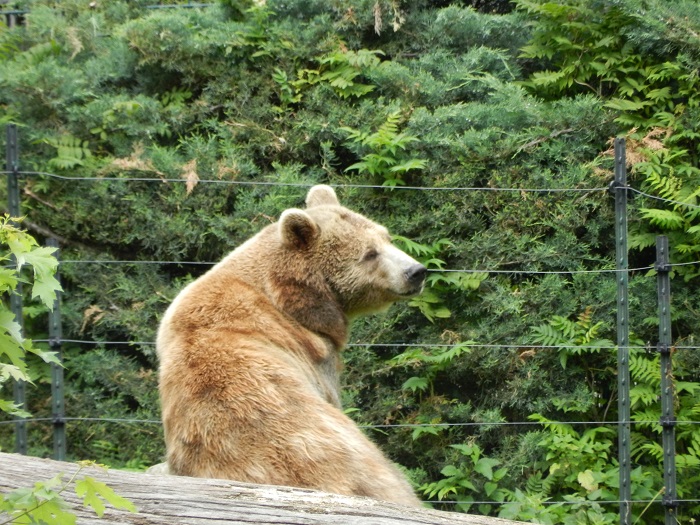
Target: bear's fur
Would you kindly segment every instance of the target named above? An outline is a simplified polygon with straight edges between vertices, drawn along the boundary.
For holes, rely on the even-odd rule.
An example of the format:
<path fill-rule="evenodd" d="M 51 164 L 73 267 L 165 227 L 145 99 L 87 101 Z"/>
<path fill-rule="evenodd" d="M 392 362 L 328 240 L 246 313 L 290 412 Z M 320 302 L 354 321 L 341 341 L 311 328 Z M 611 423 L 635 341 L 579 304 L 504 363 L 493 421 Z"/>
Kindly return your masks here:
<path fill-rule="evenodd" d="M 356 316 L 383 309 L 395 301 L 421 292 L 427 269 L 391 244 L 387 229 L 341 206 L 332 188 L 320 185 L 310 189 L 306 199 L 307 209 L 287 209 L 277 222 L 268 226 L 187 287 L 176 298 L 165 314 L 158 333 L 157 350 L 160 361 L 160 391 L 169 469 L 172 474 L 237 480 L 247 482 L 311 488 L 340 494 L 365 496 L 408 505 L 420 504 L 408 482 L 400 472 L 341 410 L 339 387 L 340 353 L 347 341 L 349 322 Z"/>

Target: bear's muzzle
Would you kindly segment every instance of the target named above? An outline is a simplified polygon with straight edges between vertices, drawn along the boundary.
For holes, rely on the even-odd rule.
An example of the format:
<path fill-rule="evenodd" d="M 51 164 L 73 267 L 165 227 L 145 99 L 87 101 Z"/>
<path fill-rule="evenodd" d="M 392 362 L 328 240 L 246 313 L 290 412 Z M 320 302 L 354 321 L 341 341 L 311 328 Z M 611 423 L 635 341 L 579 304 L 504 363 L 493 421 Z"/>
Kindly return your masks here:
<path fill-rule="evenodd" d="M 407 296 L 419 295 L 422 292 L 427 274 L 427 268 L 420 263 L 416 263 L 408 268 L 404 273 L 407 282 L 410 288 L 408 292 L 403 295 Z"/>

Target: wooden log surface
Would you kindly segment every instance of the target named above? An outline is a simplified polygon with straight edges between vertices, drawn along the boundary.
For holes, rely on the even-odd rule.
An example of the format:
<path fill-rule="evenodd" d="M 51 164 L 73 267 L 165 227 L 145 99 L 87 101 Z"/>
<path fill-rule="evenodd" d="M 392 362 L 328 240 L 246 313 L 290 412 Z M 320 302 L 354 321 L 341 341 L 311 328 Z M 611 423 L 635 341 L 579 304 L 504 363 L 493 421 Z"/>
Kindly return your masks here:
<path fill-rule="evenodd" d="M 119 495 L 128 499 L 138 508 L 137 514 L 108 507 L 100 520 L 91 509 L 85 508 L 71 486 L 62 495 L 78 518 L 78 524 L 103 525 L 123 524 L 138 525 L 170 525 L 175 524 L 198 525 L 270 524 L 299 525 L 512 525 L 516 522 L 488 517 L 410 508 L 365 498 L 336 495 L 310 490 L 283 487 L 247 484 L 233 481 L 150 474 L 89 467 L 81 471 L 78 477 L 89 476 L 105 483 Z M 31 487 L 38 481 L 46 481 L 61 473 L 67 482 L 80 467 L 76 464 L 5 453 L 0 453 L 0 493 L 4 494 L 16 488 Z M 0 514 L 0 522 L 5 522 L 6 515 Z"/>

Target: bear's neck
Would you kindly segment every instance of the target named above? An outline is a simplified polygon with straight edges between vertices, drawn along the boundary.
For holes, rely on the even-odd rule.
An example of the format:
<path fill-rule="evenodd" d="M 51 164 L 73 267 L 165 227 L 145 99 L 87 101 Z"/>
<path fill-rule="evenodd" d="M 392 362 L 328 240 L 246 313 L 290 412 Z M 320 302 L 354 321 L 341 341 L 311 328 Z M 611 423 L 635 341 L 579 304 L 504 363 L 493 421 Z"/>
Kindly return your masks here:
<path fill-rule="evenodd" d="M 312 271 L 309 267 L 309 261 L 299 254 L 295 258 L 288 253 L 283 253 L 272 241 L 267 247 L 265 261 L 248 252 L 248 242 L 238 248 L 216 266 L 229 273 L 265 295 L 279 312 L 295 321 L 306 329 L 321 337 L 328 342 L 329 350 L 341 352 L 347 342 L 350 322 L 339 301 L 320 273 Z M 266 244 L 272 230 L 264 230 L 259 235 L 261 241 Z"/>
<path fill-rule="evenodd" d="M 293 319 L 303 327 L 323 338 L 335 352 L 339 352 L 346 346 L 349 329 L 349 321 L 338 302 L 329 291 L 315 286 L 307 281 L 294 280 L 287 277 L 276 278 L 267 291 L 267 295 L 280 312 Z"/>

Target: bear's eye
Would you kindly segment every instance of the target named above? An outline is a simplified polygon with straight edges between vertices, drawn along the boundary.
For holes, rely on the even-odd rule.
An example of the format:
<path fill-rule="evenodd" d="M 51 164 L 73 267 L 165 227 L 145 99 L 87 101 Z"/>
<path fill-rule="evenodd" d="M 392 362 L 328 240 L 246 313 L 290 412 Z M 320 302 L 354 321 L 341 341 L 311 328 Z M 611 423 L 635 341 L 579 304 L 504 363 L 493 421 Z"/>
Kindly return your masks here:
<path fill-rule="evenodd" d="M 375 249 L 370 249 L 364 254 L 363 259 L 363 261 L 371 261 L 375 259 L 379 256 L 379 252 Z"/>

